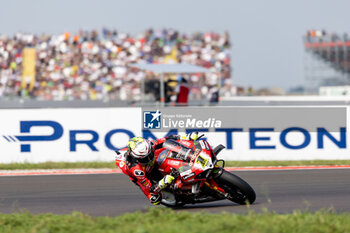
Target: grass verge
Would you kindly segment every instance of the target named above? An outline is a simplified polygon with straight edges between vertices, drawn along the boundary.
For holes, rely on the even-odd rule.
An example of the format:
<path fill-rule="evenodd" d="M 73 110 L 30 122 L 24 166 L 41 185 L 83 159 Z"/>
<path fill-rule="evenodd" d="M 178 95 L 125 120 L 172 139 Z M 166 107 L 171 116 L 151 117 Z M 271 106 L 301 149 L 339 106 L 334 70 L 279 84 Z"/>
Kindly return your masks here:
<path fill-rule="evenodd" d="M 0 170 L 5 170 L 28 169 L 62 169 L 85 168 L 111 168 L 115 170 L 116 166 L 114 162 L 78 162 L 74 163 L 60 162 L 47 162 L 43 163 L 18 163 L 4 164 L 0 164 Z M 261 166 L 291 166 L 314 165 L 350 165 L 350 160 L 315 160 L 311 161 L 226 161 L 225 164 L 226 167 L 238 167 Z"/>
<path fill-rule="evenodd" d="M 259 214 L 251 212 L 245 215 L 241 215 L 225 213 L 220 214 L 177 212 L 169 209 L 159 208 L 153 208 L 145 213 L 138 212 L 125 214 L 117 217 L 94 217 L 76 212 L 69 215 L 40 214 L 34 215 L 30 213 L 0 214 L 0 232 L 29 232 L 33 233 L 48 232 L 52 233 L 59 232 L 92 232 L 96 233 L 101 232 L 119 232 L 146 233 L 151 232 L 189 232 L 193 233 L 198 232 L 202 233 L 211 232 L 233 232 L 238 233 L 242 232 L 281 233 L 308 232 L 327 233 L 350 232 L 350 213 L 337 214 L 329 211 L 320 211 L 315 213 L 305 212 L 296 212 L 284 215 L 268 212 Z"/>

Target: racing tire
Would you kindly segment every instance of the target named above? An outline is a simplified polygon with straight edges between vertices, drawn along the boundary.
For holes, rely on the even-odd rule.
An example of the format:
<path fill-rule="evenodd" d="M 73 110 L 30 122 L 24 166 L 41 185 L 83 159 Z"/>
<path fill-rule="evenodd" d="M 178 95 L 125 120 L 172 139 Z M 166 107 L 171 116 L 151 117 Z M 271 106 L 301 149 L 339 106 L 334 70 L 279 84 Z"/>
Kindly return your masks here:
<path fill-rule="evenodd" d="M 164 190 L 161 195 L 165 197 L 161 200 L 160 204 L 161 204 L 167 207 L 174 208 L 180 208 L 184 206 L 186 204 L 178 199 L 174 194 L 168 192 L 164 192 Z M 167 198 L 166 196 L 172 195 L 171 196 L 171 198 Z"/>
<path fill-rule="evenodd" d="M 177 202 L 176 203 L 170 202 L 165 201 L 167 200 L 163 200 L 159 203 L 167 207 L 172 208 L 180 208 L 184 206 L 186 204 Z"/>
<path fill-rule="evenodd" d="M 255 192 L 251 186 L 249 184 L 239 177 L 223 169 L 221 175 L 215 178 L 215 180 L 221 188 L 223 188 L 228 195 L 227 199 L 228 199 L 234 202 L 242 205 L 253 204 L 256 198 L 256 196 Z"/>

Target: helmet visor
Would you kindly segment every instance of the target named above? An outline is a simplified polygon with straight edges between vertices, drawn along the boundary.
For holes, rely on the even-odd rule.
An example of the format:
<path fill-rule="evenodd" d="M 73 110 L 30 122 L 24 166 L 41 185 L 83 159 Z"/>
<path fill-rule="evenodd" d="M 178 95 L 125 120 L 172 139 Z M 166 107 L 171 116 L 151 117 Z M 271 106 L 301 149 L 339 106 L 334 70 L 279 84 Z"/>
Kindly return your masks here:
<path fill-rule="evenodd" d="M 143 158 L 136 158 L 137 161 L 142 164 L 147 164 L 151 163 L 154 159 L 154 154 L 152 151 L 149 155 Z"/>

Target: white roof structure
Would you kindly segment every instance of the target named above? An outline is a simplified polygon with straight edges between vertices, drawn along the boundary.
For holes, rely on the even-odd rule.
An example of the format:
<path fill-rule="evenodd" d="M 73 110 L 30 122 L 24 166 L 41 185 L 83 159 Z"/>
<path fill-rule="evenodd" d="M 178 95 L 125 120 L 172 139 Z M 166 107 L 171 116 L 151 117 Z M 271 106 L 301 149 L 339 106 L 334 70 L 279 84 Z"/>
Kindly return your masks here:
<path fill-rule="evenodd" d="M 154 73 L 165 74 L 174 73 L 181 73 L 185 74 L 194 73 L 206 73 L 210 72 L 210 70 L 206 68 L 204 68 L 200 66 L 189 64 L 181 63 L 177 63 L 179 64 L 133 64 L 129 65 L 130 67 L 137 68 L 143 70 L 150 71 Z"/>
<path fill-rule="evenodd" d="M 156 73 L 160 74 L 160 101 L 163 107 L 164 105 L 164 95 L 165 97 L 164 90 L 164 74 L 182 74 L 203 73 L 208 73 L 211 71 L 208 69 L 200 66 L 189 64 L 184 63 L 170 64 L 160 64 L 146 63 L 144 64 L 130 64 L 129 67 L 136 68 L 146 71 L 151 71 L 152 73 Z M 144 85 L 142 80 L 142 86 Z M 143 94 L 144 90 L 142 90 Z M 143 102 L 143 97 L 142 100 Z"/>

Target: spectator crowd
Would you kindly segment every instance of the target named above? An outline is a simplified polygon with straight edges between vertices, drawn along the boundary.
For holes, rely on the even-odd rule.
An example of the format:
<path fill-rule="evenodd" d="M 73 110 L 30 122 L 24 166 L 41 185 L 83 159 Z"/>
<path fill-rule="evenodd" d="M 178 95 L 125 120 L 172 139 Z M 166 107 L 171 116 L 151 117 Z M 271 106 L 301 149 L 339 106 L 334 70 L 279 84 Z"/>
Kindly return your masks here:
<path fill-rule="evenodd" d="M 328 67 L 335 71 L 340 71 L 343 73 L 350 74 L 350 38 L 347 32 L 341 35 L 336 33 L 329 33 L 324 30 L 311 30 L 306 33 L 304 40 L 304 46 L 306 51 L 311 53 L 319 58 L 325 62 L 325 64 L 332 64 Z M 346 84 L 350 81 L 344 80 L 338 83 L 339 82 L 333 78 L 335 77 L 330 77 L 326 84 L 321 85 L 338 85 L 345 81 Z M 340 80 L 342 75 L 340 75 Z"/>
<path fill-rule="evenodd" d="M 305 36 L 306 42 L 312 43 L 323 42 L 350 42 L 350 38 L 348 34 L 349 33 L 343 33 L 342 35 L 337 33 L 330 33 L 325 30 L 310 30 L 308 31 L 307 31 Z"/>
<path fill-rule="evenodd" d="M 221 86 L 229 93 L 231 86 L 230 45 L 228 34 L 208 33 L 197 33 L 189 35 L 170 29 L 155 30 L 150 29 L 135 36 L 113 30 L 104 29 L 100 32 L 96 31 L 80 31 L 76 34 L 66 33 L 58 35 L 42 35 L 18 33 L 12 36 L 0 35 L 0 99 L 23 98 L 29 98 L 39 100 L 127 100 L 138 101 L 141 97 L 141 80 L 151 81 L 158 80 L 153 74 L 128 67 L 131 63 L 189 63 L 211 69 L 210 73 L 168 78 L 175 81 L 186 77 L 190 90 L 191 99 L 200 99 L 206 96 L 216 88 L 219 80 L 222 80 Z M 32 87 L 22 85 L 22 74 L 23 48 L 35 48 L 36 53 L 35 68 L 35 81 Z M 146 98 L 156 98 L 151 92 Z"/>

